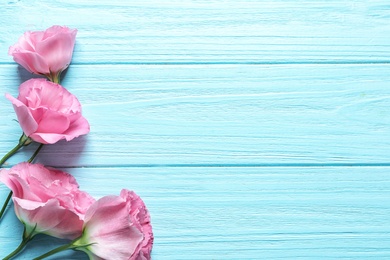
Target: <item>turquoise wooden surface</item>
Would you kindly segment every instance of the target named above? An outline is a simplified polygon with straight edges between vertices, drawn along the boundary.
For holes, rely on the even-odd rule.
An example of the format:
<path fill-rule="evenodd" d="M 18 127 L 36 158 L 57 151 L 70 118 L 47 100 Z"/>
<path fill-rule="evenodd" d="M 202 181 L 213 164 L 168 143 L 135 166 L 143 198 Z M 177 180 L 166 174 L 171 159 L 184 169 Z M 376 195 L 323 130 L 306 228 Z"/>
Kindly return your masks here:
<path fill-rule="evenodd" d="M 54 24 L 65 25 L 79 30 L 72 64 L 61 83 L 79 98 L 85 115 L 91 125 L 91 134 L 73 141 L 44 147 L 37 161 L 65 169 L 75 176 L 83 189 L 98 198 L 108 194 L 118 194 L 121 188 L 133 189 L 142 196 L 151 211 L 155 237 L 153 259 L 390 259 L 390 115 L 390 5 L 386 0 L 366 1 L 307 0 L 295 1 L 236 1 L 145 1 L 105 0 L 92 2 L 84 0 L 54 1 L 44 0 L 10 1 L 0 3 L 0 90 L 16 96 L 18 85 L 32 76 L 7 56 L 8 49 L 25 30 L 42 30 Z M 4 97 L 0 104 L 0 153 L 4 154 L 16 144 L 21 132 L 11 105 Z M 20 241 L 22 227 L 10 208 L 0 224 L 0 257 L 14 249 Z M 17 259 L 30 259 L 64 242 L 43 236 L 35 238 Z M 28 147 L 8 161 L 7 167 L 27 159 L 35 147 Z M 70 251 L 50 259 L 87 259 L 83 253 Z M 1 184 L 0 198 L 5 198 L 8 190 Z"/>

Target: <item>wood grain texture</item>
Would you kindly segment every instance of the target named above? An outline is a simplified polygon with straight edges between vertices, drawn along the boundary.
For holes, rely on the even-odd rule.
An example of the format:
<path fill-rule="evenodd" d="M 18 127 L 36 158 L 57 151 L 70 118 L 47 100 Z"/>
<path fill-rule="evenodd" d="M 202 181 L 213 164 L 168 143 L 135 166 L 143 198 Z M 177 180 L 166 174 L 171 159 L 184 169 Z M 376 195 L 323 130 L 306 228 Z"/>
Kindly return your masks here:
<path fill-rule="evenodd" d="M 145 66 L 129 65 L 73 65 L 69 70 L 62 84 L 78 96 L 83 105 L 84 113 L 90 122 L 92 131 L 88 136 L 69 145 L 65 142 L 55 146 L 46 146 L 42 152 L 46 163 L 58 166 L 75 165 L 80 166 L 125 165 L 228 164 L 262 165 L 273 164 L 389 164 L 390 138 L 389 100 L 390 96 L 388 65 L 285 65 L 194 65 L 190 66 L 174 65 Z M 5 142 L 0 147 L 3 153 L 9 150 L 20 134 L 11 105 L 4 99 L 0 106 L 0 111 L 4 116 L 4 131 L 0 131 L 0 142 Z M 0 74 L 0 81 L 3 88 L 16 96 L 17 92 L 15 81 L 18 77 L 16 66 L 4 66 L 4 73 Z"/>
<path fill-rule="evenodd" d="M 368 1 L 364 0 L 344 1 L 335 0 L 265 1 L 250 0 L 198 1 L 126 1 L 122 0 L 89 2 L 85 0 L 51 1 L 28 0 L 30 1 L 10 1 L 2 7 L 0 23 L 5 25 L 0 32 L 0 53 L 7 53 L 8 46 L 14 43 L 24 31 L 40 29 L 56 24 L 65 24 L 79 29 L 73 64 L 150 63 L 313 63 L 352 63 L 371 62 L 388 63 L 390 59 L 390 27 L 388 22 L 390 11 L 386 1 Z M 0 63 L 11 63 L 11 58 L 1 54 Z"/>
<path fill-rule="evenodd" d="M 312 259 L 320 258 L 333 259 L 386 259 L 389 253 L 390 233 L 390 205 L 385 202 L 390 200 L 390 182 L 388 178 L 389 167 L 215 167 L 116 168 L 88 168 L 68 169 L 77 179 L 82 189 L 87 188 L 90 193 L 98 198 L 106 194 L 105 187 L 109 184 L 112 194 L 118 194 L 121 188 L 127 186 L 137 190 L 147 204 L 151 212 L 156 240 L 154 259 Z M 52 248 L 57 241 L 40 236 L 19 258 L 28 259 L 41 251 L 45 242 Z M 0 251 L 16 246 L 20 232 L 12 233 L 0 233 L 1 241 L 8 241 L 0 244 Z M 17 227 L 19 232 L 21 227 L 9 212 L 4 222 Z M 0 194 L 4 196 L 6 192 L 2 185 Z M 82 253 L 71 256 L 82 257 Z"/>
<path fill-rule="evenodd" d="M 390 259 L 390 183 L 389 179 L 390 125 L 389 106 L 390 92 L 390 4 L 384 0 L 322 0 L 274 1 L 251 0 L 193 1 L 119 0 L 88 1 L 84 0 L 9 0 L 0 4 L 0 90 L 16 96 L 19 84 L 33 76 L 13 62 L 7 51 L 26 30 L 42 30 L 54 24 L 66 25 L 78 29 L 77 41 L 72 62 L 61 83 L 78 97 L 83 106 L 83 112 L 91 124 L 91 133 L 68 143 L 64 142 L 44 147 L 37 161 L 49 165 L 63 168 L 75 175 L 82 188 L 97 198 L 110 194 L 118 194 L 121 188 L 132 189 L 142 196 L 151 212 L 155 236 L 154 259 Z M 4 154 L 15 145 L 21 133 L 11 106 L 5 98 L 0 98 L 0 154 Z M 0 257 L 13 250 L 20 241 L 22 227 L 10 208 L 0 224 Z M 17 259 L 30 259 L 66 242 L 39 235 Z M 10 159 L 4 167 L 9 167 L 30 157 L 36 145 L 31 145 Z M 49 259 L 87 259 L 83 253 L 69 251 Z M 0 202 L 9 192 L 0 184 Z"/>

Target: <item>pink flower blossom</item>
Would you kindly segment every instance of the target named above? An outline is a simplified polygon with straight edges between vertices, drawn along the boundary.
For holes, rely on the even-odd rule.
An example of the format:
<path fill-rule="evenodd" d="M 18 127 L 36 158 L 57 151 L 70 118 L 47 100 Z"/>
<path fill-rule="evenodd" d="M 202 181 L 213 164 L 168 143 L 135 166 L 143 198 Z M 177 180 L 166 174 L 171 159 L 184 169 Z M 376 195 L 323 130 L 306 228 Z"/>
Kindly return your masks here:
<path fill-rule="evenodd" d="M 85 216 L 84 230 L 82 237 L 74 242 L 75 249 L 81 250 L 87 253 L 91 259 L 140 260 L 150 260 L 153 241 L 153 235 L 150 220 L 150 216 L 143 201 L 133 192 L 125 189 L 121 191 L 120 196 L 107 196 L 102 198 L 95 202 L 87 212 Z M 89 245 L 84 248 L 83 245 Z"/>
<path fill-rule="evenodd" d="M 25 226 L 27 233 L 43 233 L 60 238 L 74 239 L 82 234 L 82 229 L 84 217 L 87 210 L 95 201 L 91 196 L 86 193 L 79 190 L 78 185 L 74 177 L 67 173 L 55 169 L 47 168 L 39 164 L 20 163 L 9 169 L 0 169 L 0 181 L 10 188 L 13 193 L 12 198 L 16 215 Z"/>
<path fill-rule="evenodd" d="M 81 106 L 77 98 L 60 85 L 55 83 L 50 82 L 44 79 L 30 79 L 20 85 L 19 91 L 19 95 L 17 99 L 8 94 L 5 95 L 13 104 L 19 122 L 25 135 L 37 142 L 45 144 L 52 144 L 64 139 L 69 141 L 81 135 L 87 134 L 90 129 L 88 121 L 81 115 Z"/>
<path fill-rule="evenodd" d="M 9 48 L 9 55 L 12 55 L 14 60 L 30 72 L 37 74 L 45 75 L 50 78 L 58 77 L 60 73 L 68 67 L 72 58 L 77 30 L 66 27 L 58 26 L 53 26 L 44 31 L 26 32 L 21 36 L 18 42 Z"/>

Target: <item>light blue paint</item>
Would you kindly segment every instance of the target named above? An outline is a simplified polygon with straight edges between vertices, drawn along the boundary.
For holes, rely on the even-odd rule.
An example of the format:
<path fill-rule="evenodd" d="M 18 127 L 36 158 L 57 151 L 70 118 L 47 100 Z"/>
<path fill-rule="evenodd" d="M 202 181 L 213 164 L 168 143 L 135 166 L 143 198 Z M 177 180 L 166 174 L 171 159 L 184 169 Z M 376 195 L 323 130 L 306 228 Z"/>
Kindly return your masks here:
<path fill-rule="evenodd" d="M 108 1 L 10 1 L 0 4 L 0 89 L 16 97 L 19 84 L 32 76 L 17 66 L 7 54 L 8 49 L 25 30 L 42 30 L 56 23 L 79 29 L 73 61 L 61 83 L 79 98 L 85 115 L 91 124 L 91 134 L 73 141 L 44 147 L 37 162 L 64 168 L 76 177 L 82 188 L 98 198 L 108 194 L 118 194 L 121 188 L 133 189 L 142 196 L 151 212 L 155 236 L 153 259 L 390 259 L 390 183 L 389 179 L 390 125 L 389 107 L 390 95 L 390 31 L 389 22 L 390 7 L 386 1 L 305 1 L 137 1 L 112 0 Z M 4 98 L 0 105 L 0 153 L 4 154 L 15 145 L 21 133 L 10 103 Z M 0 257 L 13 250 L 19 243 L 22 227 L 10 208 L 0 224 Z M 59 245 L 62 241 L 40 236 L 35 239 L 17 259 L 29 259 Z M 31 146 L 9 160 L 7 167 L 27 159 L 35 147 Z M 71 251 L 50 259 L 86 259 L 85 254 Z M 8 190 L 1 184 L 0 198 L 5 198 Z"/>

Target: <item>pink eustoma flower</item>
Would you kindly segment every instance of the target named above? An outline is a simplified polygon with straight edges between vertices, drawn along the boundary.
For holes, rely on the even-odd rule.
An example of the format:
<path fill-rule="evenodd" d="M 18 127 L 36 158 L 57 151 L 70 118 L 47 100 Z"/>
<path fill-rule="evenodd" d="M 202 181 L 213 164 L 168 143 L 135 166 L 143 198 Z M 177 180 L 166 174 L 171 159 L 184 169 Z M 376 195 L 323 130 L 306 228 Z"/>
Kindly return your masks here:
<path fill-rule="evenodd" d="M 105 259 L 128 260 L 150 260 L 153 241 L 153 236 L 149 213 L 144 203 L 139 196 L 132 191 L 125 189 L 121 191 L 120 196 L 107 196 L 102 198 L 95 202 L 87 212 L 85 218 L 84 229 L 82 237 L 72 243 L 74 248 L 85 252 L 89 255 L 90 259 L 98 260 Z"/>
<path fill-rule="evenodd" d="M 82 234 L 83 221 L 87 210 L 95 201 L 90 195 L 78 189 L 78 185 L 74 177 L 67 173 L 57 170 L 45 167 L 39 164 L 31 164 L 24 162 L 16 165 L 9 169 L 0 169 L 0 181 L 10 188 L 13 193 L 12 198 L 16 215 L 25 226 L 26 230 L 25 233 L 34 235 L 40 233 L 47 234 L 59 238 L 74 239 L 78 237 Z"/>
<path fill-rule="evenodd" d="M 43 79 L 30 79 L 20 85 L 18 98 L 15 98 L 8 94 L 5 95 L 12 103 L 23 132 L 34 141 L 45 144 L 52 144 L 64 139 L 69 141 L 81 135 L 87 134 L 90 129 L 89 122 L 81 115 L 81 105 L 75 96 L 60 85 Z"/>
<path fill-rule="evenodd" d="M 12 55 L 14 60 L 30 72 L 36 74 L 44 75 L 53 80 L 64 70 L 69 66 L 73 52 L 77 30 L 61 26 L 53 26 L 44 31 L 26 32 L 21 36 L 17 43 L 9 48 L 9 55 Z"/>

